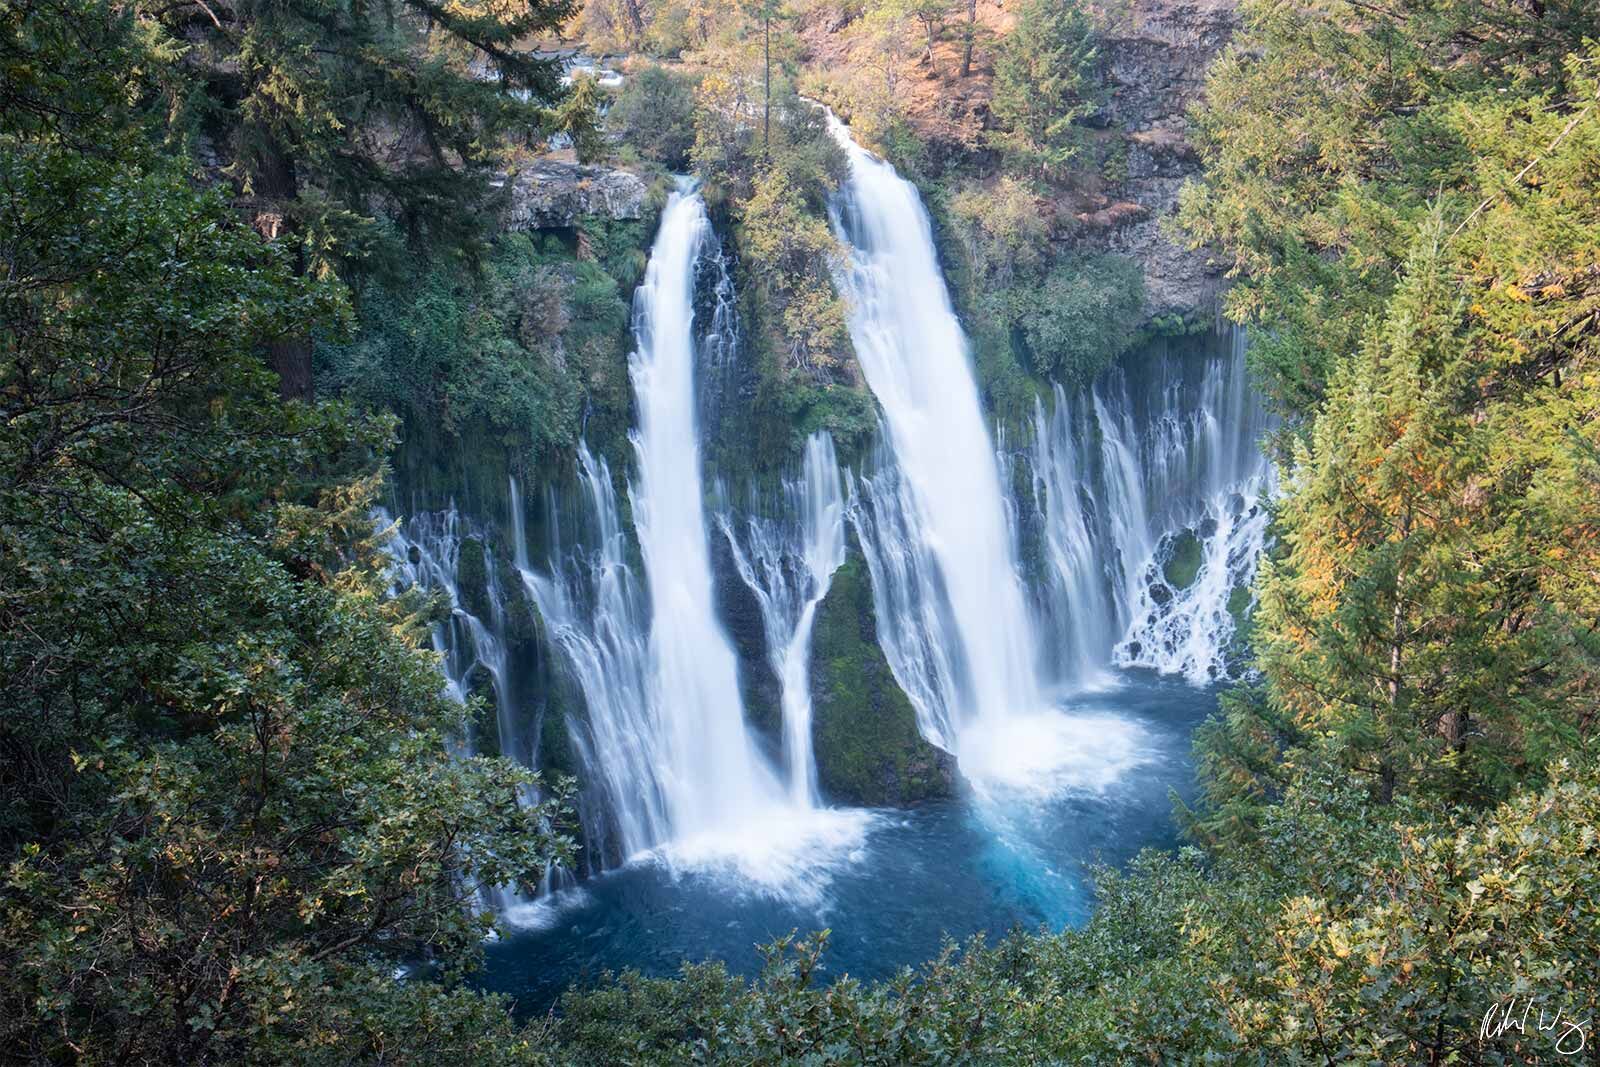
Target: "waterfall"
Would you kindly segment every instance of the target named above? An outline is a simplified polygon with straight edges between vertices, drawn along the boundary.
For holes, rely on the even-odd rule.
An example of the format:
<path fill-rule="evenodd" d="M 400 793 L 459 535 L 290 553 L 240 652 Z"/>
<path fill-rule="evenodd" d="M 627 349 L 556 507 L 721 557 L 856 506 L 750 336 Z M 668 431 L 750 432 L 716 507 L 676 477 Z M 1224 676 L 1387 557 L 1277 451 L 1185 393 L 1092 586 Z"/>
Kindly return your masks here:
<path fill-rule="evenodd" d="M 1091 430 L 1080 406 L 1074 406 L 1060 386 L 1056 386 L 1054 411 L 1047 415 L 1043 403 L 1036 398 L 1033 453 L 1031 459 L 1033 501 L 1043 535 L 1043 547 L 1055 596 L 1042 614 L 1054 624 L 1050 630 L 1061 676 L 1086 683 L 1100 679 L 1108 662 L 1117 620 L 1108 600 L 1101 546 L 1107 536 L 1095 520 L 1102 513 L 1091 471 L 1081 457 L 1081 443 Z"/>
<path fill-rule="evenodd" d="M 899 553 L 891 569 L 917 588 L 893 590 L 884 598 L 890 608 L 889 629 L 916 628 L 921 636 L 890 636 L 885 649 L 900 648 L 891 664 L 909 691 L 922 688 L 931 741 L 957 750 L 968 727 L 1036 711 L 1045 705 L 1038 676 L 1037 641 L 1020 579 L 995 452 L 982 414 L 967 345 L 940 272 L 929 223 L 916 191 L 886 163 L 857 146 L 844 126 L 830 116 L 830 126 L 849 157 L 850 177 L 832 207 L 834 229 L 851 253 L 837 280 L 850 305 L 849 328 L 859 362 L 882 411 L 895 473 L 873 482 L 872 520 L 857 528 L 893 534 L 902 546 L 879 545 L 874 580 L 891 572 L 888 554 Z"/>
<path fill-rule="evenodd" d="M 633 567 L 609 467 L 580 447 L 578 477 L 586 492 L 587 547 L 554 548 L 547 574 L 524 568 L 525 583 L 584 697 L 585 711 L 569 721 L 584 773 L 600 784 L 621 859 L 654 856 L 685 867 L 729 868 L 764 891 L 797 899 L 814 898 L 824 885 L 819 870 L 851 854 L 869 820 L 862 815 L 815 809 L 804 657 L 784 652 L 786 720 L 806 736 L 790 745 L 790 762 L 804 761 L 798 785 L 786 790 L 745 725 L 735 652 L 715 613 L 697 421 L 695 296 L 697 273 L 709 256 L 725 271 L 700 197 L 682 183 L 666 206 L 634 309 L 635 352 L 629 361 L 639 420 L 631 439 L 638 471 L 627 492 L 642 569 Z M 817 511 L 805 521 L 817 531 L 806 600 L 819 600 L 839 556 L 827 494 L 839 495 L 831 442 L 823 440 L 808 454 L 805 497 Z M 731 343 L 731 313 L 723 277 L 714 281 L 719 307 L 704 343 L 725 350 Z M 789 644 L 808 640 L 813 601 L 797 617 Z M 803 672 L 794 686 L 787 685 L 792 670 Z"/>
<path fill-rule="evenodd" d="M 760 605 L 769 662 L 781 685 L 785 771 L 791 799 L 796 805 L 813 806 L 818 802 L 817 777 L 812 740 L 812 705 L 809 670 L 811 635 L 816 612 L 845 556 L 844 509 L 839 470 L 831 436 L 821 430 L 808 438 L 800 477 L 785 481 L 775 514 L 763 514 L 758 502 L 753 502 L 743 529 L 734 518 L 724 513 L 719 520 L 730 545 L 738 573 Z"/>
<path fill-rule="evenodd" d="M 571 736 L 581 762 L 603 800 L 623 857 L 665 841 L 672 831 L 665 783 L 659 775 L 654 680 L 649 638 L 650 617 L 640 582 L 626 560 L 627 542 L 618 515 L 617 498 L 608 465 L 580 445 L 578 471 L 595 548 L 564 555 L 556 545 L 553 568 L 547 576 L 524 568 L 522 578 L 586 702 L 586 715 L 572 723 Z M 591 848 L 606 836 L 587 818 Z"/>
<path fill-rule="evenodd" d="M 586 697 L 587 713 L 579 736 L 584 767 L 603 778 L 625 857 L 677 838 L 714 832 L 731 821 L 781 803 L 784 792 L 745 728 L 734 651 L 713 613 L 712 584 L 695 415 L 694 277 L 710 228 L 700 197 L 680 187 L 669 200 L 635 304 L 634 325 L 637 347 L 629 365 L 640 421 L 631 438 L 639 471 L 629 493 L 644 575 L 642 584 L 628 565 L 609 469 L 582 449 L 579 468 L 598 531 L 599 549 L 580 571 L 546 577 L 527 572 L 527 584 Z"/>
<path fill-rule="evenodd" d="M 449 601 L 450 615 L 432 627 L 432 644 L 439 655 L 446 694 L 461 703 L 487 684 L 491 692 L 484 694 L 495 711 L 492 744 L 484 724 L 472 723 L 460 752 L 498 752 L 529 763 L 523 728 L 512 695 L 505 635 L 505 596 L 491 567 L 486 569 L 487 619 L 466 607 L 458 579 L 461 550 L 468 537 L 467 527 L 453 503 L 446 511 L 421 513 L 400 524 L 386 508 L 376 508 L 373 518 L 377 530 L 394 529 L 387 548 L 392 561 L 391 578 L 395 592 L 415 588 L 432 593 L 442 592 Z M 478 889 L 483 904 L 501 913 L 522 902 L 514 887 L 502 886 Z M 524 794 L 524 803 L 534 799 Z"/>
<path fill-rule="evenodd" d="M 636 297 L 634 324 L 638 347 L 629 364 L 640 420 L 632 438 L 639 472 L 630 497 L 653 612 L 650 641 L 655 692 L 662 705 L 650 737 L 673 833 L 684 836 L 711 831 L 744 813 L 773 806 L 781 795 L 779 784 L 755 746 L 744 723 L 734 650 L 713 612 L 713 590 L 695 416 L 693 302 L 694 268 L 711 228 L 699 196 L 679 190 L 668 203 L 645 277 Z"/>
<path fill-rule="evenodd" d="M 1043 532 L 1051 582 L 1040 613 L 1052 619 L 1065 675 L 1086 682 L 1107 664 L 1152 668 L 1202 685 L 1231 676 L 1229 654 L 1238 619 L 1249 606 L 1249 591 L 1267 534 L 1267 500 L 1274 483 L 1273 467 L 1258 445 L 1272 423 L 1246 381 L 1244 332 L 1233 331 L 1228 352 L 1197 359 L 1154 354 L 1134 368 L 1115 367 L 1084 393 L 1070 395 L 1057 385 L 1051 413 L 1037 405 L 1031 456 L 1034 515 Z"/>
<path fill-rule="evenodd" d="M 880 644 L 893 673 L 917 714 L 919 731 L 928 741 L 948 751 L 955 751 L 959 723 L 953 721 L 959 693 L 959 667 L 954 658 L 958 640 L 948 598 L 944 596 L 938 563 L 915 521 L 916 505 L 888 450 L 880 445 L 873 459 L 873 473 L 856 478 L 847 471 L 848 513 L 869 570 Z"/>
<path fill-rule="evenodd" d="M 1117 665 L 1150 667 L 1201 684 L 1229 676 L 1227 655 L 1238 617 L 1250 606 L 1250 591 L 1267 536 L 1267 500 L 1275 485 L 1275 470 L 1258 445 L 1272 422 L 1247 382 L 1244 331 L 1235 330 L 1229 355 L 1205 362 L 1196 403 L 1172 368 L 1162 367 L 1166 379 L 1159 393 L 1165 409 L 1154 424 L 1161 430 L 1140 439 L 1148 499 L 1165 502 L 1165 509 L 1146 508 L 1156 514 L 1158 535 L 1145 540 L 1154 543 L 1132 577 L 1127 629 L 1113 656 Z M 1186 585 L 1175 585 L 1170 566 L 1180 549 L 1198 547 L 1198 568 Z"/>

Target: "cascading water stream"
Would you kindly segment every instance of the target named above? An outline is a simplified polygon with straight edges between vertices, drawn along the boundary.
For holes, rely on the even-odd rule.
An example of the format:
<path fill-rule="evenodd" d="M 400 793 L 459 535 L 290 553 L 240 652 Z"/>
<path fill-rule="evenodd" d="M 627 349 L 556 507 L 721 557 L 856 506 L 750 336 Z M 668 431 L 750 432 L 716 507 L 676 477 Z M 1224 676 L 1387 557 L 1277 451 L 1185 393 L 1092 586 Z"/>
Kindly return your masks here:
<path fill-rule="evenodd" d="M 1050 583 L 1042 609 L 1060 635 L 1066 673 L 1084 681 L 1106 665 L 1153 668 L 1204 685 L 1230 676 L 1229 648 L 1265 543 L 1274 469 L 1258 443 L 1273 424 L 1247 384 L 1244 335 L 1234 332 L 1229 353 L 1199 359 L 1152 355 L 1135 370 L 1114 368 L 1083 396 L 1056 387 L 1052 412 L 1038 404 L 1031 456 L 1034 516 L 1043 532 Z"/>
<path fill-rule="evenodd" d="M 658 761 L 664 757 L 655 743 L 660 713 L 650 646 L 650 614 L 640 582 L 627 560 L 627 542 L 618 514 L 617 498 L 608 466 L 580 445 L 578 471 L 594 548 L 564 557 L 557 545 L 550 575 L 523 568 L 522 578 L 585 700 L 586 713 L 570 732 L 581 762 L 599 792 L 616 835 L 615 850 L 623 858 L 654 846 L 672 835 L 671 813 Z M 591 824 L 590 847 L 603 843 L 607 835 Z"/>
<path fill-rule="evenodd" d="M 1240 617 L 1248 609 L 1257 565 L 1265 548 L 1269 518 L 1266 503 L 1275 487 L 1275 469 L 1258 444 L 1273 424 L 1256 395 L 1247 386 L 1244 331 L 1234 331 L 1230 356 L 1206 362 L 1195 405 L 1173 375 L 1162 395 L 1167 412 L 1155 424 L 1167 432 L 1145 435 L 1141 442 L 1148 499 L 1168 501 L 1160 519 L 1161 537 L 1134 577 L 1127 629 L 1113 657 L 1119 666 L 1142 666 L 1182 675 L 1194 684 L 1206 684 L 1229 676 L 1228 649 Z M 1198 545 L 1198 566 L 1188 584 L 1174 589 L 1166 566 L 1183 545 Z"/>
<path fill-rule="evenodd" d="M 524 733 L 511 694 L 504 629 L 504 594 L 490 571 L 485 591 L 488 601 L 487 620 L 466 608 L 458 580 L 460 552 L 467 535 L 464 522 L 453 504 L 443 512 L 424 512 L 398 524 L 386 508 L 377 508 L 373 517 L 376 528 L 395 530 L 387 547 L 393 562 L 391 573 L 396 591 L 415 587 L 430 592 L 443 591 L 450 602 L 450 616 L 432 627 L 432 644 L 439 654 L 446 693 L 453 699 L 464 703 L 476 688 L 474 672 L 486 672 L 490 692 L 487 696 L 496 711 L 494 749 L 516 757 Z M 513 886 L 479 887 L 483 903 L 502 913 L 523 902 Z M 484 738 L 468 735 L 464 751 L 480 751 Z"/>
<path fill-rule="evenodd" d="M 636 297 L 634 324 L 638 347 L 629 365 L 640 416 L 632 439 L 639 471 L 630 498 L 652 606 L 651 657 L 659 715 L 650 739 L 657 746 L 654 759 L 673 836 L 705 834 L 744 814 L 776 806 L 784 793 L 745 728 L 734 650 L 713 612 L 713 585 L 703 504 L 700 451 L 695 422 L 694 267 L 711 230 L 699 195 L 680 189 L 667 204 L 645 277 Z"/>
<path fill-rule="evenodd" d="M 785 481 L 776 514 L 762 515 L 756 505 L 741 529 L 736 519 L 724 513 L 719 520 L 733 552 L 736 569 L 760 605 L 769 662 L 781 685 L 786 779 L 793 803 L 809 807 L 818 804 L 817 775 L 813 753 L 810 672 L 811 635 L 817 610 L 845 556 L 844 505 L 838 465 L 831 436 L 821 431 L 808 438 L 801 477 Z"/>
<path fill-rule="evenodd" d="M 946 290 L 927 218 L 916 190 L 883 161 L 856 145 L 843 125 L 830 115 L 830 126 L 849 158 L 850 177 L 831 209 L 835 231 L 851 252 L 836 280 L 850 305 L 849 329 L 864 375 L 881 408 L 898 484 L 893 493 L 884 482 L 873 504 L 877 529 L 893 526 L 911 544 L 900 573 L 919 587 L 885 596 L 886 605 L 913 613 L 892 619 L 891 626 L 946 630 L 945 635 L 889 640 L 888 646 L 940 645 L 947 663 L 929 669 L 926 654 L 893 665 L 908 690 L 924 688 L 930 741 L 958 752 L 969 727 L 1036 712 L 1045 705 L 1038 676 L 1038 646 L 1019 576 L 994 449 L 985 424 L 965 339 Z M 890 573 L 882 549 L 874 578 Z"/>
<path fill-rule="evenodd" d="M 716 252 L 702 199 L 684 182 L 669 200 L 634 307 L 636 350 L 629 363 L 640 423 L 631 437 L 638 469 L 628 492 L 644 579 L 632 568 L 609 469 L 581 448 L 579 462 L 594 537 L 592 551 L 553 556 L 548 576 L 525 567 L 523 578 L 584 696 L 585 712 L 570 724 L 580 759 L 589 776 L 601 783 L 621 859 L 652 852 L 677 865 L 729 868 L 768 892 L 800 898 L 821 891 L 817 871 L 857 844 L 868 820 L 858 814 L 816 809 L 808 738 L 792 747 L 806 767 L 799 789 L 785 789 L 744 722 L 735 652 L 715 613 L 696 414 L 695 278 L 704 254 Z M 827 466 L 819 448 L 814 477 L 824 495 Z M 820 546 L 815 573 L 833 573 Z M 793 720 L 809 719 L 809 696 Z M 706 342 L 726 348 L 730 338 L 715 337 Z M 819 513 L 819 530 L 831 520 Z"/>

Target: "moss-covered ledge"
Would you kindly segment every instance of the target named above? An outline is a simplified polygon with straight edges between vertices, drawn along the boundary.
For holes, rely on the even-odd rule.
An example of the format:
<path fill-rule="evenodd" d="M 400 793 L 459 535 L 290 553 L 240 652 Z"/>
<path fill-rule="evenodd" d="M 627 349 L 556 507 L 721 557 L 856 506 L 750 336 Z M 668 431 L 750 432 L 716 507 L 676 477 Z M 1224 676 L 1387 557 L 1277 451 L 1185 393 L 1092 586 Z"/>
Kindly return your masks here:
<path fill-rule="evenodd" d="M 853 550 L 833 578 L 829 592 L 819 607 L 813 635 L 811 670 L 814 745 L 820 789 L 830 801 L 866 805 L 898 805 L 952 794 L 956 781 L 955 759 L 923 739 L 918 730 L 914 708 L 894 677 L 878 643 L 869 573 L 858 550 Z"/>

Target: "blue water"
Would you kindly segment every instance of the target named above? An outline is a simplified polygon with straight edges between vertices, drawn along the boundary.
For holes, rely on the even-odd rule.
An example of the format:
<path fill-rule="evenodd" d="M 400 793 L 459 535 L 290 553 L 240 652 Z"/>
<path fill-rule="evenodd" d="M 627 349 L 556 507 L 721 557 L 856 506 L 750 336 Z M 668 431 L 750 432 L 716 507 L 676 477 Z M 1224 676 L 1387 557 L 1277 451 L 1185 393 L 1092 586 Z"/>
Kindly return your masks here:
<path fill-rule="evenodd" d="M 717 872 L 674 871 L 659 863 L 643 861 L 586 882 L 540 909 L 535 928 L 512 929 L 488 947 L 483 986 L 513 996 L 521 1013 L 544 1012 L 567 987 L 594 985 L 606 973 L 633 967 L 652 977 L 674 974 L 685 960 L 723 960 L 732 971 L 751 975 L 760 968 L 759 946 L 794 931 L 832 930 L 823 977 L 883 978 L 933 957 L 947 936 L 1001 935 L 1014 927 L 1057 929 L 1084 921 L 1094 902 L 1088 871 L 1095 863 L 1122 864 L 1146 846 L 1173 845 L 1172 793 L 1188 798 L 1194 785 L 1189 743 L 1193 728 L 1216 707 L 1216 693 L 1141 672 L 1125 674 L 1117 687 L 1067 704 L 1097 715 L 1110 714 L 1136 728 L 1138 760 L 1109 781 L 1091 780 L 1053 795 L 985 799 L 968 790 L 954 799 L 875 813 L 861 843 L 811 878 L 797 871 L 805 900 L 780 898 Z"/>

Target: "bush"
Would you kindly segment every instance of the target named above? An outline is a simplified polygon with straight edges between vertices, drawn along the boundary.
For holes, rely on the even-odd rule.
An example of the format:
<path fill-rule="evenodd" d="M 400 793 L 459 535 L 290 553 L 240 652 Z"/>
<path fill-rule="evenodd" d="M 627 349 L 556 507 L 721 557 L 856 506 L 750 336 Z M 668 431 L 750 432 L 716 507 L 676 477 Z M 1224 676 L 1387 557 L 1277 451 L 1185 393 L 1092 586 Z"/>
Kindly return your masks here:
<path fill-rule="evenodd" d="M 1034 374 L 1068 383 L 1090 381 L 1136 340 L 1144 301 L 1143 274 L 1138 262 L 1115 255 L 1077 256 L 1057 264 L 1039 285 L 1018 289 L 1013 295 L 1016 315 Z"/>
<path fill-rule="evenodd" d="M 1038 201 L 1024 181 L 1008 175 L 989 185 L 974 182 L 961 186 L 947 198 L 946 213 L 953 236 L 959 241 L 971 265 L 977 283 L 986 288 L 1009 286 L 1014 280 L 1036 278 L 1049 256 L 1049 229 L 1040 212 Z"/>
<path fill-rule="evenodd" d="M 695 80 L 687 76 L 654 64 L 628 77 L 617 100 L 606 115 L 606 128 L 618 134 L 645 159 L 659 164 L 674 172 L 684 172 L 690 168 L 690 152 L 694 144 Z"/>
<path fill-rule="evenodd" d="M 321 385 L 369 409 L 389 410 L 458 437 L 479 423 L 509 444 L 538 454 L 574 443 L 585 403 L 614 408 L 626 404 L 623 366 L 629 318 L 628 304 L 617 283 L 596 261 L 574 259 L 556 240 L 519 234 L 501 238 L 480 272 L 465 271 L 454 261 L 438 260 L 393 283 L 373 282 L 361 293 L 360 332 L 354 343 L 320 346 Z M 598 248 L 622 268 L 633 262 L 624 245 L 633 231 L 604 231 Z"/>

